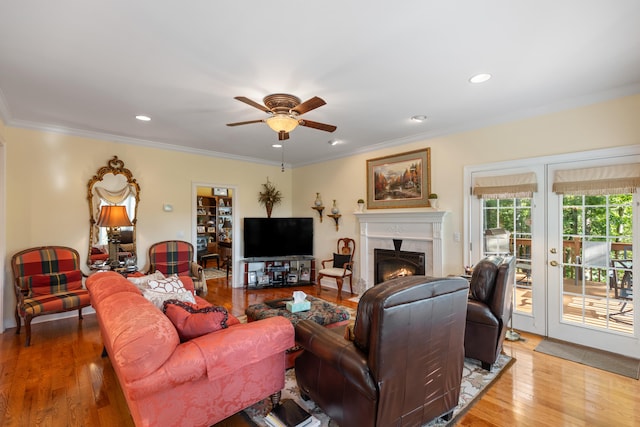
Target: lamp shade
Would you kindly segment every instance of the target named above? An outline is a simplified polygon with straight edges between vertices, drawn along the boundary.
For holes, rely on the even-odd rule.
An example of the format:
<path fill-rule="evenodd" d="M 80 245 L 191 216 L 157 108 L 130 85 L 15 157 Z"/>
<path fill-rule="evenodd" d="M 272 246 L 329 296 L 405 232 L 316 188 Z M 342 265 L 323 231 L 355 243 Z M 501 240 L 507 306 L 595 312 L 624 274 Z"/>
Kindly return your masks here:
<path fill-rule="evenodd" d="M 295 129 L 298 125 L 298 120 L 286 114 L 276 114 L 266 119 L 266 122 L 269 127 L 276 132 L 285 132 L 287 133 Z"/>
<path fill-rule="evenodd" d="M 110 205 L 106 206 L 102 206 L 100 214 L 98 218 L 97 225 L 101 227 L 114 227 L 131 226 L 133 225 L 130 220 L 127 214 L 126 207 L 124 206 L 115 206 Z"/>

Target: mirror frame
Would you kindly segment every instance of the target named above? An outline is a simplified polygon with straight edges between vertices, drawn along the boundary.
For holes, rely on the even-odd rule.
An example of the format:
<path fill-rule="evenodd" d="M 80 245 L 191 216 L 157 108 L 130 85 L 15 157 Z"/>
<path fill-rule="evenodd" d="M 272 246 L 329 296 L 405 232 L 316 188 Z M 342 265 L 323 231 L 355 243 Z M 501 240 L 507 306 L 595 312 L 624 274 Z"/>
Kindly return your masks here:
<path fill-rule="evenodd" d="M 124 167 L 124 162 L 115 155 L 108 161 L 106 166 L 99 168 L 95 175 L 89 180 L 87 185 L 88 191 L 87 197 L 90 215 L 90 231 L 88 247 L 87 265 L 91 267 L 91 254 L 93 238 L 97 228 L 97 218 L 94 218 L 93 205 L 93 189 L 95 184 L 101 182 L 106 174 L 123 175 L 127 180 L 128 185 L 135 187 L 135 202 L 134 217 L 131 221 L 133 225 L 132 241 L 134 254 L 137 256 L 137 244 L 136 240 L 137 224 L 137 213 L 140 200 L 140 187 L 130 170 Z"/>

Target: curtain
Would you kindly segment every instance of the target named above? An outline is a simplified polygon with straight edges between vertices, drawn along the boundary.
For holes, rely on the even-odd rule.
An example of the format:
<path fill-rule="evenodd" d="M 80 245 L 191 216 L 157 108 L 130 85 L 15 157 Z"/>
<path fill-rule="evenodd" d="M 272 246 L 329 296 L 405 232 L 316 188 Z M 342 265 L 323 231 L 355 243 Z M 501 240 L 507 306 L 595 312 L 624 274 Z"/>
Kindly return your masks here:
<path fill-rule="evenodd" d="M 640 163 L 618 165 L 564 170 L 559 170 L 555 172 L 552 191 L 558 194 L 579 195 L 602 195 L 628 193 L 635 193 L 637 187 L 640 187 Z"/>
<path fill-rule="evenodd" d="M 532 197 L 534 192 L 537 192 L 537 184 L 536 175 L 533 171 L 528 173 L 505 175 L 477 177 L 473 179 L 473 187 L 472 194 L 482 199 L 496 199 L 523 198 Z"/>

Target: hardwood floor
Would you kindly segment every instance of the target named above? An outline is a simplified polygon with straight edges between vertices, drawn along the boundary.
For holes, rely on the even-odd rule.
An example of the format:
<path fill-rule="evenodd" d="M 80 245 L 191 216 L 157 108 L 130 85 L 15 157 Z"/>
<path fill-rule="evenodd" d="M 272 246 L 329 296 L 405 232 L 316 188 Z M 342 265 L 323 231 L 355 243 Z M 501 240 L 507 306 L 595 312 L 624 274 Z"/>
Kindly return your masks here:
<path fill-rule="evenodd" d="M 13 328 L 0 335 L 0 426 L 133 426 L 127 406 L 108 358 L 101 358 L 102 343 L 95 315 L 87 315 L 80 323 L 76 317 L 33 325 L 32 346 L 24 348 L 24 333 L 17 337 Z M 525 341 L 505 343 L 505 352 L 518 359 L 459 422 L 460 426 L 640 426 L 640 381 L 605 372 L 533 351 L 541 337 L 523 333 Z M 228 287 L 225 279 L 209 280 L 209 302 L 224 306 L 235 315 L 242 315 L 246 306 L 260 301 L 288 296 L 296 288 L 247 291 Z M 321 297 L 337 303 L 337 291 L 323 289 Z M 244 425 L 238 416 L 216 426 L 237 427 Z M 318 295 L 313 287 L 300 287 L 308 295 Z M 355 303 L 346 300 L 347 296 L 339 304 L 356 307 Z"/>

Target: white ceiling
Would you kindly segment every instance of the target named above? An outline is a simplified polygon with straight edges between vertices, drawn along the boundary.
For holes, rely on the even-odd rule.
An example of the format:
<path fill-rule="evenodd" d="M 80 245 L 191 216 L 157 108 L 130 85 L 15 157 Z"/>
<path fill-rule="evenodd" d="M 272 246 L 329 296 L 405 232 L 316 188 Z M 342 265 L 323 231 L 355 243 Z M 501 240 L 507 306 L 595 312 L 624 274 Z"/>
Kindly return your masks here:
<path fill-rule="evenodd" d="M 0 115 L 9 126 L 55 130 L 117 141 L 163 145 L 203 153 L 280 163 L 283 151 L 271 147 L 278 136 L 263 123 L 228 128 L 225 123 L 265 118 L 266 114 L 232 98 L 242 95 L 261 103 L 265 94 L 288 92 L 305 100 L 317 95 L 328 103 L 302 117 L 338 126 L 334 134 L 299 126 L 285 144 L 285 162 L 297 166 L 379 148 L 578 106 L 640 92 L 640 0 L 526 0 L 392 1 L 338 0 L 286 2 L 271 1 L 69 0 L 0 0 Z M 485 84 L 471 85 L 468 78 L 482 71 L 494 76 Z M 409 117 L 420 114 L 429 116 L 423 124 L 410 121 Z M 153 120 L 145 123 L 133 119 L 136 114 L 148 114 Z M 327 142 L 334 138 L 341 143 L 332 147 Z"/>

